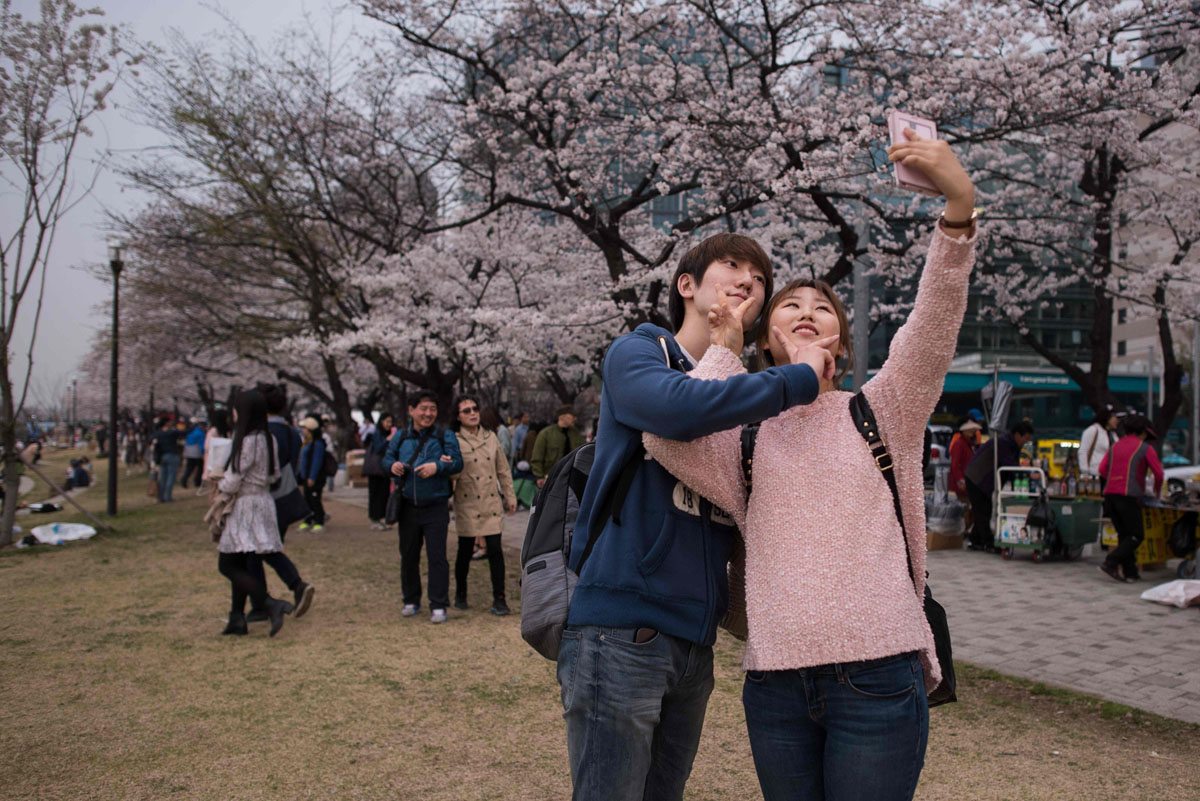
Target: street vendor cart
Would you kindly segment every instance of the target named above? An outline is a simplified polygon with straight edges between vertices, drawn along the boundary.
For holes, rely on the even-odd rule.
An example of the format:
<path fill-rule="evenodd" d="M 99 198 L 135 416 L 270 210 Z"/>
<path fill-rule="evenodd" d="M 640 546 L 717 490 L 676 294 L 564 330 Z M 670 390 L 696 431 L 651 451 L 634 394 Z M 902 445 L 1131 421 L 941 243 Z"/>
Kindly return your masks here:
<path fill-rule="evenodd" d="M 1096 542 L 1101 512 L 1100 501 L 1082 496 L 1048 495 L 1045 472 L 1038 467 L 1001 467 L 997 472 L 999 489 L 998 494 L 994 545 L 1006 560 L 1021 552 L 1028 552 L 1034 562 L 1059 559 L 1072 560 L 1080 557 L 1086 545 Z"/>

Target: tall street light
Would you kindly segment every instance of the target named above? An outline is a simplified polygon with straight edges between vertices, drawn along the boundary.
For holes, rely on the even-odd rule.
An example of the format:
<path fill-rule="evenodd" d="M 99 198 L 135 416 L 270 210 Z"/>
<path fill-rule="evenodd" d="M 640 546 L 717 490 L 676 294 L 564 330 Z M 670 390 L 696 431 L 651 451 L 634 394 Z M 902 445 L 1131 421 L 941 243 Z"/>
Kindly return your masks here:
<path fill-rule="evenodd" d="M 107 491 L 107 514 L 114 517 L 117 513 L 117 447 L 118 438 L 117 434 L 118 380 L 118 365 L 119 277 L 123 266 L 120 244 L 114 243 L 109 246 L 110 266 L 113 278 L 111 345 L 110 399 L 109 410 L 109 467 Z"/>

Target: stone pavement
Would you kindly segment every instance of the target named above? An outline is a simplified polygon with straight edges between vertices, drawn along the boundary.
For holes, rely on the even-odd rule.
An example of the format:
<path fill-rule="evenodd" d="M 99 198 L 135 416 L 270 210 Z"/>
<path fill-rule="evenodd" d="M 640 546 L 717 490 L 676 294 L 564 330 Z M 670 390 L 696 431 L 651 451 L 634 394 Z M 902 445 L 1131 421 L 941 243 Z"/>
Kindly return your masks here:
<path fill-rule="evenodd" d="M 1129 584 L 1116 583 L 1098 570 L 1101 554 L 1073 562 L 1034 563 L 1025 556 L 1006 561 L 995 555 L 958 550 L 934 551 L 929 556 L 930 587 L 949 615 L 955 658 L 1004 673 L 1084 692 L 1169 717 L 1200 724 L 1200 608 L 1180 609 L 1139 600 L 1141 592 L 1175 578 L 1174 569 L 1143 570 L 1144 580 Z"/>
<path fill-rule="evenodd" d="M 1181 610 L 1140 600 L 1141 591 L 1174 578 L 1174 569 L 1144 571 L 1145 580 L 1131 584 L 1117 584 L 1098 570 L 1100 555 L 1073 562 L 1034 563 L 1025 556 L 1006 561 L 994 555 L 960 551 L 933 551 L 929 557 L 930 586 L 949 615 L 955 658 L 1004 673 L 1086 693 L 1173 718 L 1200 724 L 1200 608 Z M 520 549 L 528 514 L 523 512 L 505 518 L 504 542 L 513 552 Z M 340 488 L 328 498 L 366 508 L 366 490 Z"/>

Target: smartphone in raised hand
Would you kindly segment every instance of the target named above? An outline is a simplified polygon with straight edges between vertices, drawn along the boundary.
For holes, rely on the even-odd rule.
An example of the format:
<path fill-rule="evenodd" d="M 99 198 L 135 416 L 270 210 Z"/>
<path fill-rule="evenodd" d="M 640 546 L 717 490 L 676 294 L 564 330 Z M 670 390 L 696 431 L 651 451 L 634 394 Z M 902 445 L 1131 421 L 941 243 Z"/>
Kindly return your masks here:
<path fill-rule="evenodd" d="M 933 121 L 900 111 L 890 111 L 887 118 L 891 145 L 908 141 L 903 132 L 905 128 L 910 128 L 924 139 L 937 139 L 936 125 Z M 931 196 L 941 196 L 941 192 L 923 172 L 914 167 L 895 162 L 893 166 L 896 186 Z"/>

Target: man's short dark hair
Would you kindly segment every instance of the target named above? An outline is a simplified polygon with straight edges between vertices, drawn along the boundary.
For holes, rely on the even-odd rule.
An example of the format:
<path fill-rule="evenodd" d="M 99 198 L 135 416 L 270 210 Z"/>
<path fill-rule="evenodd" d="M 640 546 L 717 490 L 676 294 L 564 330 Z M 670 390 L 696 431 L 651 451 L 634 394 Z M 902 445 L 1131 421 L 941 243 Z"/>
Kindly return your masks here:
<path fill-rule="evenodd" d="M 671 280 L 668 307 L 672 328 L 676 333 L 681 329 L 684 319 L 684 300 L 678 289 L 679 278 L 685 273 L 690 274 L 697 286 L 701 283 L 708 268 L 713 262 L 725 258 L 748 262 L 763 272 L 765 280 L 764 311 L 767 302 L 773 295 L 773 267 L 765 252 L 756 240 L 746 235 L 726 232 L 712 235 L 690 249 L 683 255 Z"/>
<path fill-rule="evenodd" d="M 267 413 L 273 415 L 282 415 L 286 409 L 287 403 L 287 399 L 286 386 L 279 384 L 259 384 L 258 389 L 264 397 L 266 404 Z"/>
<path fill-rule="evenodd" d="M 1023 420 L 1013 426 L 1010 432 L 1012 436 L 1023 435 L 1034 435 L 1034 426 L 1029 420 Z"/>
<path fill-rule="evenodd" d="M 423 402 L 427 400 L 438 406 L 438 397 L 434 392 L 426 390 L 422 390 L 409 397 L 408 404 L 408 408 L 415 408 Z"/>
<path fill-rule="evenodd" d="M 575 411 L 572 405 L 563 405 L 558 408 L 555 413 L 556 419 L 566 414 L 575 415 Z"/>

